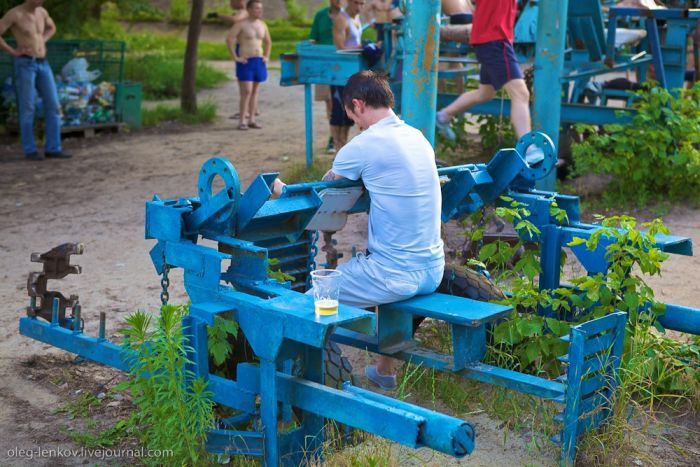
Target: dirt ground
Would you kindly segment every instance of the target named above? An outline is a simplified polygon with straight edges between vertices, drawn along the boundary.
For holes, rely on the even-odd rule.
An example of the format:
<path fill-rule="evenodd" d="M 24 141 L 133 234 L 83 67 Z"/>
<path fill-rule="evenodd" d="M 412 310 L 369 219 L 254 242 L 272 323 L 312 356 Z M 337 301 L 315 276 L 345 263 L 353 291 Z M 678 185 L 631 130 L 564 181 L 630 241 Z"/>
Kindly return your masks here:
<path fill-rule="evenodd" d="M 243 188 L 260 172 L 277 171 L 303 159 L 303 88 L 279 88 L 279 72 L 272 70 L 269 82 L 264 86 L 260 100 L 262 130 L 236 131 L 237 121 L 227 118 L 235 112 L 238 91 L 233 80 L 217 90 L 202 93 L 202 97 L 215 100 L 221 117 L 212 125 L 185 127 L 173 124 L 146 131 L 65 141 L 65 149 L 75 155 L 71 160 L 24 161 L 18 142 L 2 142 L 0 150 L 0 301 L 5 304 L 0 320 L 0 388 L 0 465 L 69 465 L 97 463 L 95 458 L 71 455 L 60 458 L 22 459 L 10 456 L 13 449 L 80 448 L 68 437 L 71 431 L 81 430 L 85 422 L 56 411 L 86 391 L 100 398 L 101 406 L 90 409 L 90 415 L 107 426 L 123 414 L 126 402 L 108 392 L 121 378 L 120 374 L 94 364 L 76 364 L 69 354 L 19 335 L 17 325 L 27 303 L 26 281 L 28 272 L 41 268 L 29 261 L 31 252 L 43 252 L 63 242 L 83 242 L 86 254 L 75 257 L 73 262 L 82 266 L 84 273 L 51 285 L 67 294 L 76 293 L 80 295 L 86 332 L 96 335 L 99 311 L 107 312 L 107 335 L 114 337 L 127 314 L 137 309 L 156 310 L 159 304 L 160 283 L 147 254 L 153 243 L 144 239 L 144 202 L 155 194 L 170 198 L 195 195 L 198 170 L 207 159 L 215 155 L 227 156 L 237 168 Z M 461 462 L 421 449 L 416 457 L 403 451 L 401 463 L 432 465 L 468 463 L 474 465 L 551 465 L 557 462 L 557 451 L 552 448 L 541 451 L 529 447 L 526 435 L 505 431 L 499 423 L 483 414 L 468 415 L 479 431 L 475 453 Z M 671 257 L 663 277 L 652 280 L 660 299 L 697 307 L 700 303 L 700 288 L 697 281 L 700 265 L 698 257 Z M 700 211 L 679 207 L 665 217 L 674 234 L 690 236 L 700 244 Z M 365 218 L 358 215 L 337 238 L 348 259 L 352 245 L 363 247 L 366 234 Z M 321 106 L 315 107 L 316 146 L 321 148 L 327 137 Z M 172 273 L 171 302 L 186 302 L 180 275 Z M 675 456 L 672 463 L 685 464 L 684 457 Z"/>

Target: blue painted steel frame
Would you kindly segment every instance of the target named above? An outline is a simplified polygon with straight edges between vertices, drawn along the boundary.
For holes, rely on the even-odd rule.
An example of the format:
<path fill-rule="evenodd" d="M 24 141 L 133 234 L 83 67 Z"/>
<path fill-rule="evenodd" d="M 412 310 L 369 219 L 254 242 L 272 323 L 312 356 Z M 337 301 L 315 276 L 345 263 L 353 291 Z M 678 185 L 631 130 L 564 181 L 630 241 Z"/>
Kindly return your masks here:
<path fill-rule="evenodd" d="M 290 290 L 288 285 L 267 279 L 269 250 L 257 244 L 293 244 L 306 235 L 305 229 L 321 205 L 320 192 L 331 188 L 357 186 L 359 181 L 312 182 L 287 186 L 279 199 L 271 199 L 270 187 L 277 174 L 261 174 L 242 195 L 234 166 L 223 158 L 207 160 L 199 174 L 198 197 L 162 200 L 156 196 L 146 206 L 146 237 L 158 239 L 150 254 L 158 274 L 171 267 L 183 268 L 186 291 L 192 301 L 189 315 L 182 321 L 191 349 L 190 357 L 193 374 L 208 379 L 215 401 L 262 420 L 262 431 L 246 434 L 249 449 L 228 440 L 240 435 L 234 429 L 212 431 L 209 444 L 213 450 L 265 455 L 266 463 L 297 462 L 301 453 L 321 444 L 323 418 L 330 418 L 414 447 L 428 446 L 460 457 L 473 449 L 473 429 L 464 422 L 349 387 L 340 392 L 323 386 L 322 349 L 330 335 L 336 340 L 453 373 L 564 403 L 571 410 L 566 394 L 572 387 L 564 382 L 549 381 L 480 363 L 486 348 L 485 325 L 508 312 L 507 307 L 436 294 L 389 305 L 379 317 L 376 335 L 374 314 L 341 304 L 338 316 L 315 317 L 311 297 Z M 542 263 L 541 287 L 559 287 L 559 260 L 562 248 L 575 237 L 586 239 L 601 227 L 580 222 L 578 197 L 534 190 L 533 182 L 551 173 L 555 159 L 552 141 L 540 133 L 524 136 L 517 148 L 500 150 L 488 164 L 470 164 L 439 169 L 443 192 L 442 221 L 468 215 L 505 194 L 525 204 L 531 212 L 530 219 L 543 233 L 530 241 L 540 242 Z M 97 338 L 86 336 L 71 324 L 80 322 L 76 313 L 60 327 L 56 305 L 52 323 L 29 317 L 19 320 L 22 334 L 126 371 L 128 367 L 120 348 L 105 340 L 103 329 Z M 236 382 L 209 373 L 208 365 L 207 330 L 218 314 L 236 320 L 260 361 L 259 365 L 241 364 Z M 411 346 L 409 332 L 401 332 L 415 313 L 451 322 L 455 354 L 450 356 Z M 670 328 L 693 332 L 700 330 L 700 310 L 670 305 L 663 318 Z M 581 246 L 571 249 L 589 273 L 607 272 L 605 246 L 613 239 L 601 238 L 598 249 L 592 252 Z M 657 247 L 675 254 L 693 254 L 689 239 L 657 235 Z M 287 433 L 277 433 L 277 418 L 288 418 L 290 405 L 303 411 L 299 428 Z M 546 157 L 541 165 L 530 168 L 521 155 L 531 142 L 543 148 Z M 559 224 L 549 213 L 553 201 L 568 213 L 569 223 Z M 589 343 L 603 350 L 619 341 L 611 332 Z M 304 361 L 302 378 L 290 376 L 290 361 L 298 356 Z M 609 329 L 595 320 L 578 328 L 597 335 Z M 366 211 L 369 202 L 365 193 L 347 213 Z M 576 360 L 580 341 L 574 334 L 568 361 Z M 571 456 L 574 440 L 565 432 L 565 459 Z M 212 189 L 213 179 L 222 178 L 226 186 L 216 194 Z M 216 249 L 196 243 L 202 237 L 219 243 Z M 392 416 L 392 424 L 377 422 Z M 354 408 L 346 414 L 340 406 Z"/>

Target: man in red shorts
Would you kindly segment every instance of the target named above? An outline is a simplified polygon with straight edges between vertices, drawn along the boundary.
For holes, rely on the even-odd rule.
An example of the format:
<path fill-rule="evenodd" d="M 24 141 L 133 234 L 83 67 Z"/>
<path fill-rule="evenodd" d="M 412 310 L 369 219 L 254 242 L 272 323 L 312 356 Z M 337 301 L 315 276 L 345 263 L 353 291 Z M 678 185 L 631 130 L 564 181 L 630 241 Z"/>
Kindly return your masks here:
<path fill-rule="evenodd" d="M 452 103 L 438 112 L 436 118 L 437 130 L 446 138 L 454 140 L 456 136 L 450 126 L 450 120 L 455 116 L 464 112 L 474 105 L 491 100 L 501 88 L 505 89 L 511 100 L 511 121 L 518 138 L 531 131 L 531 123 L 529 105 L 529 92 L 523 78 L 523 73 L 515 56 L 512 43 L 516 11 L 516 0 L 479 0 L 475 8 L 470 44 L 474 47 L 480 66 L 480 84 L 478 89 L 462 94 Z M 526 159 L 531 165 L 540 162 L 544 156 L 541 149 L 531 145 L 526 152 Z"/>

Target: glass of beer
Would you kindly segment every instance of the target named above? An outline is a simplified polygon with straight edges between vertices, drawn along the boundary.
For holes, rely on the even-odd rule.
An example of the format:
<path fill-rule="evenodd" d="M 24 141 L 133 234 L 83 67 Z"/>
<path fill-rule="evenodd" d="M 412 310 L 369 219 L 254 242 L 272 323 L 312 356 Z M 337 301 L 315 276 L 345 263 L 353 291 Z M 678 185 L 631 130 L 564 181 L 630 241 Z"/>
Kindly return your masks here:
<path fill-rule="evenodd" d="M 338 301 L 339 297 L 341 272 L 333 269 L 319 269 L 311 272 L 312 285 L 315 308 L 315 312 L 317 316 L 323 316 L 334 315 L 338 313 Z"/>

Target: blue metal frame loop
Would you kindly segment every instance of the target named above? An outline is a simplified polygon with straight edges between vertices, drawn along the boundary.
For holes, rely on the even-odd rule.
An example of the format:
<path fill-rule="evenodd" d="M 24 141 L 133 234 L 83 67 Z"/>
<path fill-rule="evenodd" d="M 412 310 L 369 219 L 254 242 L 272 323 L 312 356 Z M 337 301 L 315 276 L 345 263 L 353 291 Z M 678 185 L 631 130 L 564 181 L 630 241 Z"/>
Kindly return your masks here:
<path fill-rule="evenodd" d="M 551 173 L 555 166 L 557 161 L 557 154 L 555 145 L 549 136 L 542 132 L 536 131 L 532 131 L 522 136 L 519 140 L 515 148 L 519 155 L 525 162 L 525 167 L 520 171 L 520 176 L 529 180 L 539 180 L 544 178 Z M 530 145 L 534 145 L 542 150 L 544 154 L 544 159 L 541 163 L 531 166 L 525 161 L 525 154 L 527 149 Z"/>
<path fill-rule="evenodd" d="M 204 207 L 213 198 L 212 187 L 214 179 L 219 175 L 222 179 L 225 186 L 224 190 L 229 199 L 233 201 L 233 208 L 230 212 L 230 216 L 237 212 L 240 203 L 240 181 L 234 166 L 227 159 L 220 157 L 213 157 L 206 161 L 203 165 L 200 171 L 198 181 L 198 193 L 200 201 Z M 219 219 L 219 221 L 225 222 L 229 219 Z"/>

